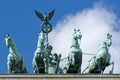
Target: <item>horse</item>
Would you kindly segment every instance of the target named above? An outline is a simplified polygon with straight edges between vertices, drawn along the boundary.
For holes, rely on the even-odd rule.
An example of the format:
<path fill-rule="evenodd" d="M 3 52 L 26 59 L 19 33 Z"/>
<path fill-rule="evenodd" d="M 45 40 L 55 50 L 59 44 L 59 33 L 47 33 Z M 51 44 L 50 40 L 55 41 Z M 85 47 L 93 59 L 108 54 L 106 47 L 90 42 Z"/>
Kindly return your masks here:
<path fill-rule="evenodd" d="M 8 73 L 11 74 L 16 74 L 23 73 L 27 73 L 27 69 L 26 68 L 25 63 L 22 57 L 18 51 L 14 41 L 10 35 L 8 33 L 5 37 L 6 45 L 9 49 L 9 53 L 7 57 L 8 62 L 7 63 L 8 69 Z"/>
<path fill-rule="evenodd" d="M 87 73 L 94 73 L 92 74 L 96 73 L 99 74 L 103 74 L 104 71 L 107 66 L 112 65 L 114 68 L 114 62 L 112 62 L 114 61 L 110 62 L 111 58 L 111 56 L 109 52 L 109 48 L 112 44 L 112 38 L 111 40 L 112 34 L 111 36 L 108 32 L 106 36 L 100 44 L 99 47 L 98 52 L 93 58 L 89 60 L 89 63 L 85 70 L 82 72 Z M 110 73 L 114 72 L 113 71 L 113 67 L 111 71 Z"/>
<path fill-rule="evenodd" d="M 72 40 L 72 45 L 71 45 L 69 54 L 64 67 L 63 69 L 63 73 L 66 73 L 64 74 L 69 73 L 81 73 L 81 69 L 82 59 L 82 50 L 80 48 L 78 40 L 80 39 L 81 41 L 82 36 L 80 30 L 78 29 L 79 30 L 74 29 L 74 32 Z"/>
<path fill-rule="evenodd" d="M 41 30 L 41 32 L 39 32 L 38 43 L 37 44 L 37 48 L 34 53 L 33 63 L 32 64 L 34 69 L 34 73 L 37 74 L 41 73 L 45 73 L 45 68 L 44 57 L 46 53 L 44 43 L 44 34 Z"/>

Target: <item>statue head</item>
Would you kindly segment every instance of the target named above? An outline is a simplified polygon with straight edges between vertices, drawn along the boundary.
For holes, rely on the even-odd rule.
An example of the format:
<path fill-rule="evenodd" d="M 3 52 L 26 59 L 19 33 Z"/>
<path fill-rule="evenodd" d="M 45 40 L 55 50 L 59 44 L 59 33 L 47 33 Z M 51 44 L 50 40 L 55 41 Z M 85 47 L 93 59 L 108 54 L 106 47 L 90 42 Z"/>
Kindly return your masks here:
<path fill-rule="evenodd" d="M 46 47 L 45 47 L 47 52 L 50 53 L 51 53 L 53 47 L 51 45 L 47 44 L 46 43 Z"/>
<path fill-rule="evenodd" d="M 56 61 L 57 61 L 58 57 L 57 53 L 54 53 L 53 56 Z"/>
<path fill-rule="evenodd" d="M 74 34 L 73 35 L 75 39 L 81 39 L 82 36 L 79 28 L 77 31 L 75 28 L 74 30 Z"/>

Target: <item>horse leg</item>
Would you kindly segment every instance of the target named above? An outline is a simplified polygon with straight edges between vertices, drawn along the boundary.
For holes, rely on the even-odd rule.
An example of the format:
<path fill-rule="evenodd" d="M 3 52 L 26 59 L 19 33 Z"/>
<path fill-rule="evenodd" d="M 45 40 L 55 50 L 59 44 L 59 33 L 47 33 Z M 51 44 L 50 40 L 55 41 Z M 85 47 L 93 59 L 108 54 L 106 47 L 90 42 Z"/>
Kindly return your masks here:
<path fill-rule="evenodd" d="M 90 74 L 90 68 L 88 67 L 86 67 L 83 71 L 82 73 L 88 74 L 89 72 Z"/>
<path fill-rule="evenodd" d="M 40 54 L 36 53 L 34 60 L 34 67 L 35 65 L 34 70 L 36 71 L 33 71 L 37 74 L 39 74 L 40 73 L 39 68 L 39 62 L 40 56 L 39 58 Z"/>
<path fill-rule="evenodd" d="M 81 66 L 79 66 L 78 70 L 78 74 L 81 74 Z"/>
<path fill-rule="evenodd" d="M 68 58 L 70 62 L 71 65 L 74 65 L 75 63 L 74 55 L 75 57 L 74 53 L 71 52 Z"/>
<path fill-rule="evenodd" d="M 26 68 L 25 63 L 22 59 L 22 71 L 23 73 L 27 73 L 27 69 Z"/>
<path fill-rule="evenodd" d="M 79 58 L 77 58 L 75 57 L 79 64 L 78 69 L 78 73 L 81 74 L 81 70 L 82 58 L 82 54 L 79 53 Z"/>
<path fill-rule="evenodd" d="M 12 72 L 12 63 L 8 61 L 7 66 L 8 64 L 8 73 L 11 74 Z"/>
<path fill-rule="evenodd" d="M 13 64 L 13 58 L 12 57 L 8 55 L 7 60 L 8 60 L 7 64 L 8 68 L 8 73 L 11 74 L 13 73 L 12 68 L 14 67 Z"/>
<path fill-rule="evenodd" d="M 64 67 L 63 72 L 65 74 L 66 74 L 68 69 L 66 68 L 68 67 Z"/>
<path fill-rule="evenodd" d="M 34 70 L 34 74 L 40 73 L 38 71 L 37 61 L 34 61 L 33 66 Z"/>
<path fill-rule="evenodd" d="M 66 74 L 69 68 L 70 64 L 69 60 L 67 58 L 66 64 L 65 62 L 65 66 L 63 70 L 63 73 Z"/>
<path fill-rule="evenodd" d="M 45 55 L 45 59 L 44 57 L 43 61 L 45 65 L 44 64 L 45 68 L 45 71 L 43 72 L 48 73 L 49 61 L 47 60 L 49 60 Z"/>
<path fill-rule="evenodd" d="M 112 65 L 112 67 L 110 71 L 109 70 L 109 74 L 113 74 L 114 66 L 114 61 L 113 61 L 109 63 L 111 64 L 109 65 Z"/>
<path fill-rule="evenodd" d="M 34 74 L 38 73 L 37 72 L 37 68 L 36 70 L 37 66 L 35 65 L 36 63 L 35 62 L 32 64 L 34 69 Z"/>
<path fill-rule="evenodd" d="M 34 75 L 35 73 L 36 75 L 38 70 L 36 65 L 34 64 L 33 66 L 34 70 Z"/>

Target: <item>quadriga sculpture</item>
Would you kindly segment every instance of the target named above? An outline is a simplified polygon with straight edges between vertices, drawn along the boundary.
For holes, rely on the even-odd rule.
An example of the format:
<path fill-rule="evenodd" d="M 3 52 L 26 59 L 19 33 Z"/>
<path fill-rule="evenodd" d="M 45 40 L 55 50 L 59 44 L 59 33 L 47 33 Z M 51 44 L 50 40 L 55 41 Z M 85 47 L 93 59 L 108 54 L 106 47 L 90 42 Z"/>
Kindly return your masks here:
<path fill-rule="evenodd" d="M 108 49 L 109 51 L 109 47 L 110 47 L 112 43 L 112 38 L 111 40 L 112 35 L 109 34 L 109 32 L 100 44 L 98 51 L 99 52 L 95 55 L 97 56 L 95 56 L 89 61 L 89 65 L 87 67 L 84 71 L 84 73 L 96 73 L 103 74 L 104 71 L 106 67 L 112 64 L 114 68 L 114 62 L 110 62 L 111 58 L 111 54 L 110 56 Z M 109 72 L 112 73 L 113 71 L 113 67 L 112 70 Z"/>
<path fill-rule="evenodd" d="M 32 65 L 33 63 L 34 72 L 35 74 L 44 73 L 45 73 L 45 68 L 44 57 L 46 53 L 44 43 L 44 33 L 41 31 L 39 34 L 37 46 L 36 52 L 35 50 L 34 55 L 33 61 Z"/>
<path fill-rule="evenodd" d="M 14 41 L 9 34 L 5 36 L 6 45 L 9 49 L 9 53 L 7 58 L 8 60 L 7 64 L 8 66 L 8 73 L 10 74 L 23 73 L 27 73 L 27 71 L 24 60 L 23 59 L 19 53 L 17 49 Z"/>
<path fill-rule="evenodd" d="M 70 48 L 70 52 L 66 61 L 65 66 L 63 70 L 63 72 L 64 74 L 69 73 L 81 73 L 81 69 L 82 59 L 82 52 L 80 48 L 78 40 L 81 39 L 82 36 L 80 30 L 78 29 L 79 30 L 74 29 L 74 35 L 73 33 L 72 43 Z"/>

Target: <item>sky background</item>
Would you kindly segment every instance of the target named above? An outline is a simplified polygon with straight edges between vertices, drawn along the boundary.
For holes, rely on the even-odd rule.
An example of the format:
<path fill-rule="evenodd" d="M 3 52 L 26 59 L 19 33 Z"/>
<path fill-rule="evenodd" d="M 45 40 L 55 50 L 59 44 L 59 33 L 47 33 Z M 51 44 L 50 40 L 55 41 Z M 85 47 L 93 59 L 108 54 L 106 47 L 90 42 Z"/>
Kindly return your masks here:
<path fill-rule="evenodd" d="M 113 43 L 110 49 L 110 53 L 112 56 L 112 61 L 115 61 L 115 66 L 114 73 L 119 75 L 120 71 L 119 67 L 120 65 L 120 41 L 119 37 L 120 33 L 120 5 L 119 6 L 120 1 L 118 0 L 81 0 L 77 1 L 73 0 L 58 0 L 60 1 L 54 0 L 18 0 L 20 1 L 14 0 L 1 0 L 0 3 L 0 66 L 0 74 L 7 74 L 7 61 L 8 49 L 5 44 L 4 35 L 8 34 L 8 33 L 12 36 L 21 55 L 24 58 L 28 72 L 31 74 L 33 73 L 32 60 L 34 55 L 34 51 L 36 50 L 37 45 L 38 35 L 40 28 L 41 21 L 39 20 L 35 14 L 34 10 L 37 10 L 42 13 L 51 11 L 51 10 L 55 9 L 55 13 L 51 21 L 50 21 L 54 28 L 52 32 L 49 35 L 49 43 L 53 45 L 53 52 L 61 53 L 63 58 L 67 56 L 69 52 L 69 49 L 73 31 L 74 28 L 78 29 L 79 27 L 83 36 L 81 40 L 80 46 L 83 52 L 86 53 L 97 53 L 100 41 L 104 38 L 106 33 L 108 32 L 113 35 L 112 39 Z M 83 59 L 82 70 L 83 71 L 86 66 L 88 62 L 87 61 L 94 56 L 87 55 L 83 55 Z M 105 74 L 106 72 L 107 74 L 111 67 L 108 67 L 108 69 L 106 69 Z M 63 67 L 64 63 L 63 62 L 62 60 L 60 66 Z"/>

